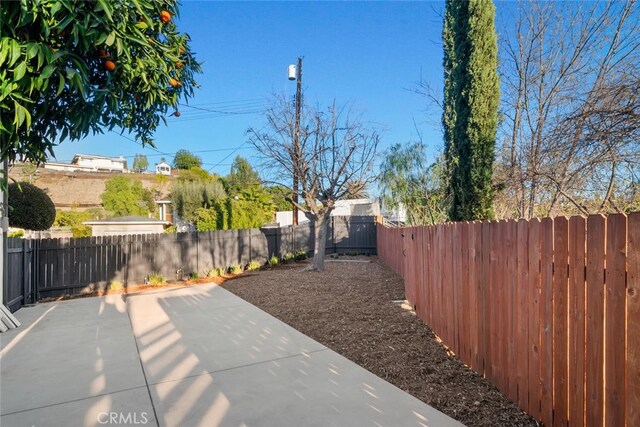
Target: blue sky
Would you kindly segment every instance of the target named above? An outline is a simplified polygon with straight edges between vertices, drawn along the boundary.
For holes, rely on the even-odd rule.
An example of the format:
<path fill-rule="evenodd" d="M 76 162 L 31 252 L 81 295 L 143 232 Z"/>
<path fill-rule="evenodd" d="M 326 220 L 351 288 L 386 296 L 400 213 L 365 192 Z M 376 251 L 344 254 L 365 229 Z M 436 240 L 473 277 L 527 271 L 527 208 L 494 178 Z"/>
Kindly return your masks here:
<path fill-rule="evenodd" d="M 143 147 L 115 133 L 89 137 L 79 142 L 64 141 L 56 150 L 57 161 L 68 161 L 77 153 L 127 157 L 131 161 L 136 153 L 145 153 L 152 165 L 163 156 L 170 160 L 178 149 L 188 149 L 203 158 L 204 167 L 225 176 L 234 157 L 239 153 L 255 164 L 255 152 L 246 142 L 246 128 L 264 124 L 260 111 L 274 93 L 295 95 L 295 83 L 287 79 L 287 66 L 296 62 L 298 56 L 304 56 L 303 77 L 304 96 L 307 102 L 326 106 L 335 99 L 339 104 L 348 103 L 363 114 L 363 119 L 374 124 L 383 131 L 381 150 L 395 143 L 416 140 L 419 132 L 432 151 L 442 146 L 437 113 L 427 113 L 427 99 L 408 90 L 422 77 L 440 91 L 442 78 L 441 16 L 443 3 L 421 2 L 237 2 L 183 1 L 178 22 L 180 30 L 190 34 L 197 59 L 203 63 L 203 73 L 197 77 L 201 87 L 189 103 L 195 107 L 224 112 L 216 114 L 182 106 L 180 118 L 169 118 L 167 127 L 161 126 L 156 135 L 156 150 Z"/>

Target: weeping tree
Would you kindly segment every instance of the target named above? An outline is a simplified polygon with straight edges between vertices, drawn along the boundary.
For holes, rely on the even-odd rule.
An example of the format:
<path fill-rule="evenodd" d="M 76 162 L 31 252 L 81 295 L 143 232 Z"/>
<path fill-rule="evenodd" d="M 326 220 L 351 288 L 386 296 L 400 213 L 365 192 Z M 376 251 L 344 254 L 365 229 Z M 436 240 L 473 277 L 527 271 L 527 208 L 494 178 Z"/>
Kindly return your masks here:
<path fill-rule="evenodd" d="M 265 113 L 267 123 L 264 128 L 252 128 L 248 129 L 249 141 L 257 150 L 262 157 L 264 170 L 272 172 L 276 180 L 290 182 L 295 175 L 298 179 L 298 192 L 304 203 L 296 205 L 315 226 L 315 240 L 313 261 L 309 269 L 313 271 L 322 271 L 324 267 L 325 249 L 330 215 L 335 207 L 335 202 L 347 197 L 353 189 L 353 183 L 358 182 L 362 187 L 374 180 L 373 163 L 379 141 L 379 135 L 377 131 L 366 126 L 359 117 L 353 115 L 344 107 L 338 107 L 335 103 L 325 110 L 311 110 L 305 106 L 300 122 L 300 135 L 298 144 L 294 144 L 296 127 L 294 106 L 284 98 L 279 98 Z"/>
<path fill-rule="evenodd" d="M 433 164 L 428 164 L 424 145 L 420 142 L 406 145 L 394 144 L 384 153 L 384 160 L 381 166 L 379 180 L 381 191 L 381 195 L 386 207 L 393 209 L 405 208 L 406 212 L 406 222 L 410 225 L 434 224 L 446 221 L 450 201 L 447 197 L 445 185 L 447 181 L 442 160 L 436 160 Z"/>

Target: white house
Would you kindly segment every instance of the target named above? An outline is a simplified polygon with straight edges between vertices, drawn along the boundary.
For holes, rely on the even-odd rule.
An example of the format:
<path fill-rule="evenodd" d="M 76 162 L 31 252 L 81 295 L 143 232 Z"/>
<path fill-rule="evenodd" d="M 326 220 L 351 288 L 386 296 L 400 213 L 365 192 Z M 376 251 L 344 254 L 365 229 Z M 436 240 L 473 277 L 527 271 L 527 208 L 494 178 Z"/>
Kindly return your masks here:
<path fill-rule="evenodd" d="M 83 168 L 91 168 L 96 171 L 119 172 L 125 172 L 127 169 L 126 159 L 122 156 L 116 158 L 94 155 L 76 154 L 73 158 L 71 162 L 72 165 L 76 165 Z"/>
<path fill-rule="evenodd" d="M 172 170 L 171 166 L 164 162 L 159 162 L 161 163 L 156 163 L 155 166 L 156 174 L 160 174 L 170 176 L 171 174 L 171 170 Z"/>
<path fill-rule="evenodd" d="M 369 199 L 350 199 L 336 201 L 334 210 L 331 212 L 331 216 L 380 216 L 380 209 L 378 201 Z M 287 226 L 292 224 L 293 212 L 291 211 L 280 211 L 276 213 L 276 222 L 281 226 Z M 300 224 L 308 220 L 302 211 L 299 211 L 298 222 Z"/>

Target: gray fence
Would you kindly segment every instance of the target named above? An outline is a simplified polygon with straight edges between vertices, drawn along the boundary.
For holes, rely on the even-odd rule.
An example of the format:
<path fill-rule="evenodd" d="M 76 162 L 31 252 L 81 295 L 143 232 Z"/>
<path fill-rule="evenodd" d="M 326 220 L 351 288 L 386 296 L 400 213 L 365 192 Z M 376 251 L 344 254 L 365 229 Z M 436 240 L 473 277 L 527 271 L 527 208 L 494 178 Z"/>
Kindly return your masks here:
<path fill-rule="evenodd" d="M 264 264 L 272 255 L 280 257 L 301 250 L 312 253 L 314 242 L 314 226 L 308 224 L 279 228 L 252 229 L 191 233 L 116 236 L 30 240 L 24 239 L 9 239 L 9 279 L 5 286 L 7 306 L 13 311 L 19 309 L 22 305 L 46 298 L 67 294 L 75 294 L 102 289 L 111 281 L 119 281 L 126 285 L 140 283 L 151 273 L 157 273 L 169 280 L 185 279 L 192 273 L 202 274 L 215 267 L 225 267 L 237 264 L 244 265 L 254 260 Z M 332 217 L 328 232 L 327 253 L 376 253 L 376 226 L 374 217 Z"/>

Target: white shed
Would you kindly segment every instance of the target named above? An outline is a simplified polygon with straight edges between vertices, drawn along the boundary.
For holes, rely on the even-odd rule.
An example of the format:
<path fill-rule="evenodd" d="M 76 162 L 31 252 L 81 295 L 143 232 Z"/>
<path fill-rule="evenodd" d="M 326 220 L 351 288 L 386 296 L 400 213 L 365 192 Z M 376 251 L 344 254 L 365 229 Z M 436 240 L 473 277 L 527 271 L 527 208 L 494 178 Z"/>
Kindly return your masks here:
<path fill-rule="evenodd" d="M 92 227 L 92 236 L 130 235 L 145 234 L 155 234 L 162 233 L 169 222 L 155 219 L 138 216 L 128 216 L 102 220 L 90 221 L 82 223 Z"/>

